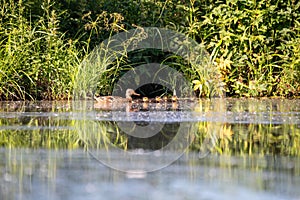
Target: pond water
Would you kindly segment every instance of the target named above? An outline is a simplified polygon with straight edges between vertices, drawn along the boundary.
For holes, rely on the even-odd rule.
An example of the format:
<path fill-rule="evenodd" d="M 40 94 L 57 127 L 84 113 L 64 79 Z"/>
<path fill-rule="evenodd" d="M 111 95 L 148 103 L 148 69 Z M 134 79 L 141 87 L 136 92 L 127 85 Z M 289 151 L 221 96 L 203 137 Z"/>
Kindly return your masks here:
<path fill-rule="evenodd" d="M 300 199 L 300 137 L 300 100 L 266 99 L 215 99 L 196 102 L 179 102 L 175 105 L 171 103 L 159 105 L 155 104 L 135 104 L 125 105 L 113 110 L 109 109 L 103 110 L 87 101 L 73 102 L 0 102 L 0 199 L 296 199 Z"/>

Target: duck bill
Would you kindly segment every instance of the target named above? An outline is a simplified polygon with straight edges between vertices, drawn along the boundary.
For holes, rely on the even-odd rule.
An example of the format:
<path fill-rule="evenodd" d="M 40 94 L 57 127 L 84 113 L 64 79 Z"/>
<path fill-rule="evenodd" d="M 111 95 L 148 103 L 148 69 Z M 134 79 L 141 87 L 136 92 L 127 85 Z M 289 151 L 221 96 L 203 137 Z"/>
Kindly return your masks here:
<path fill-rule="evenodd" d="M 133 95 L 140 96 L 140 94 L 139 94 L 135 92 L 134 91 Z"/>

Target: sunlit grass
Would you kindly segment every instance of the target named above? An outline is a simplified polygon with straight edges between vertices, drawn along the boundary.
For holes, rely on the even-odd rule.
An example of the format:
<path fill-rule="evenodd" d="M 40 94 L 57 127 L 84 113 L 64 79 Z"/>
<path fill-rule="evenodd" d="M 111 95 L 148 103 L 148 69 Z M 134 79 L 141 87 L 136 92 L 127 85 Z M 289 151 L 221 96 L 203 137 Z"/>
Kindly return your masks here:
<path fill-rule="evenodd" d="M 161 56 L 158 51 L 153 50 L 152 60 L 155 54 L 162 58 L 161 62 L 181 72 L 189 80 L 197 95 L 202 97 L 223 96 L 225 91 L 227 96 L 251 97 L 266 96 L 277 96 L 292 97 L 299 96 L 300 87 L 299 83 L 300 71 L 299 58 L 300 16 L 298 6 L 294 3 L 283 2 L 273 5 L 271 1 L 252 1 L 242 2 L 238 1 L 212 2 L 204 0 L 193 0 L 187 1 L 183 4 L 173 0 L 165 2 L 158 1 L 154 2 L 143 1 L 137 6 L 136 1 L 132 0 L 127 4 L 115 6 L 119 2 L 98 0 L 94 2 L 78 2 L 72 1 L 63 6 L 59 2 L 39 1 L 32 0 L 28 2 L 5 0 L 0 8 L 1 19 L 0 24 L 0 99 L 5 100 L 30 99 L 70 99 L 73 94 L 73 89 L 84 88 L 103 95 L 111 93 L 113 86 L 124 73 L 145 61 L 149 55 L 142 55 L 142 60 L 129 61 L 138 56 L 125 51 L 123 55 L 110 55 L 103 60 L 99 60 L 101 66 L 95 69 L 85 66 L 84 60 L 95 53 L 93 49 L 103 41 L 118 33 L 135 28 L 142 31 L 141 27 L 156 27 L 167 28 L 183 34 L 199 43 L 202 49 L 206 49 L 211 55 L 204 68 L 197 60 L 202 62 L 204 57 L 199 55 L 188 61 L 177 55 Z M 89 78 L 81 73 L 88 74 L 88 70 L 93 70 L 94 76 L 81 85 L 76 82 L 77 78 Z M 87 12 L 76 10 L 79 8 L 86 8 Z"/>
<path fill-rule="evenodd" d="M 76 47 L 78 40 L 65 39 L 63 34 L 59 31 L 60 28 L 59 13 L 52 9 L 52 5 L 43 2 L 43 16 L 40 16 L 40 20 L 35 23 L 28 21 L 25 17 L 25 8 L 21 1 L 17 2 L 13 1 L 5 1 L 3 6 L 0 7 L 1 23 L 0 30 L 1 34 L 0 41 L 0 63 L 1 67 L 0 74 L 0 97 L 2 100 L 35 99 L 65 99 L 70 98 L 74 79 L 73 77 L 76 72 L 78 64 L 80 63 L 79 59 L 81 52 Z"/>

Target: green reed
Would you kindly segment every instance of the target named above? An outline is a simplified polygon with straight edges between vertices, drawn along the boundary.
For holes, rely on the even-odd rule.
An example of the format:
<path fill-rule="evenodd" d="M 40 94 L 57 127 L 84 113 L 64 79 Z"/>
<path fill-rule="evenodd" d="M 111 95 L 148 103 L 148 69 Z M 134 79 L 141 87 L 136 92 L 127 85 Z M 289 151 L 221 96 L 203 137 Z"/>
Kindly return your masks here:
<path fill-rule="evenodd" d="M 77 40 L 68 39 L 64 39 L 64 35 L 59 31 L 59 14 L 53 9 L 51 4 L 44 1 L 42 5 L 43 10 L 42 14 L 35 23 L 25 18 L 25 7 L 22 1 L 4 1 L 4 5 L 0 7 L 1 21 L 0 32 L 2 33 L 0 37 L 0 43 L 1 47 L 0 54 L 1 59 L 0 94 L 1 99 L 62 99 L 69 98 L 71 93 L 73 77 L 77 69 L 76 66 L 78 65 L 80 52 L 76 48 Z"/>
<path fill-rule="evenodd" d="M 163 59 L 165 63 L 175 68 L 184 74 L 194 87 L 197 95 L 205 97 L 223 94 L 224 90 L 227 96 L 281 96 L 290 97 L 299 95 L 300 87 L 299 81 L 300 77 L 300 14 L 299 3 L 291 0 L 287 1 L 277 0 L 259 1 L 249 0 L 245 1 L 235 0 L 213 1 L 209 0 L 161 1 L 141 1 L 131 0 L 127 2 L 99 0 L 88 2 L 69 1 L 65 2 L 50 2 L 46 0 L 36 0 L 20 1 L 4 0 L 0 9 L 0 99 L 66 99 L 71 98 L 74 87 L 78 87 L 75 82 L 78 75 L 86 69 L 80 63 L 104 40 L 122 31 L 140 27 L 163 27 L 177 31 L 195 40 L 210 53 L 209 64 L 205 69 L 199 65 L 172 55 Z M 101 73 L 91 83 L 97 82 L 96 93 L 107 94 L 111 92 L 113 84 L 128 70 L 133 68 L 137 63 L 127 63 L 129 52 L 125 52 L 125 60 L 115 56 L 113 64 L 102 60 L 103 68 L 99 68 L 94 72 Z"/>

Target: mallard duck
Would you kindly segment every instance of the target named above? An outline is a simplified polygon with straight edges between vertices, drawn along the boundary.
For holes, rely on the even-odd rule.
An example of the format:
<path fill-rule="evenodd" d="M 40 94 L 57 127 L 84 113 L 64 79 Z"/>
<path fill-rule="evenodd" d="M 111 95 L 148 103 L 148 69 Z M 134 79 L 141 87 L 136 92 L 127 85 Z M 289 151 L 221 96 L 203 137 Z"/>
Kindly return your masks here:
<path fill-rule="evenodd" d="M 125 96 L 126 96 L 125 98 L 118 96 L 105 96 L 95 97 L 95 99 L 97 102 L 98 103 L 116 103 L 121 102 L 119 103 L 126 102 L 131 102 L 132 100 L 132 95 L 140 96 L 141 95 L 137 93 L 132 89 L 127 89 L 126 92 Z"/>

